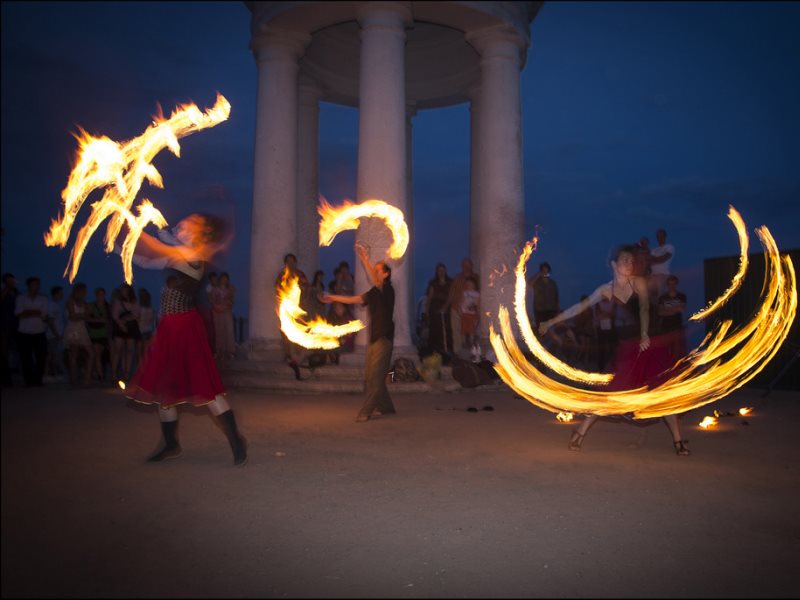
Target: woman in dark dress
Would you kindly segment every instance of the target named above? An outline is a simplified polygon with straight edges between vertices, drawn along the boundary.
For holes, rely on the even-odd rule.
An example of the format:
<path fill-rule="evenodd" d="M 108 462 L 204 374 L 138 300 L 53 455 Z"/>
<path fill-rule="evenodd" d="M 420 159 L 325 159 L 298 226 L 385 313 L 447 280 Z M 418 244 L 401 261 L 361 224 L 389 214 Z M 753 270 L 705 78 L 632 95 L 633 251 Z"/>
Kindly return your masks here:
<path fill-rule="evenodd" d="M 443 355 L 449 355 L 453 349 L 452 331 L 449 308 L 446 308 L 452 280 L 447 274 L 446 268 L 443 263 L 437 263 L 434 277 L 429 281 L 426 293 L 427 299 L 427 314 L 429 321 L 429 348 Z"/>

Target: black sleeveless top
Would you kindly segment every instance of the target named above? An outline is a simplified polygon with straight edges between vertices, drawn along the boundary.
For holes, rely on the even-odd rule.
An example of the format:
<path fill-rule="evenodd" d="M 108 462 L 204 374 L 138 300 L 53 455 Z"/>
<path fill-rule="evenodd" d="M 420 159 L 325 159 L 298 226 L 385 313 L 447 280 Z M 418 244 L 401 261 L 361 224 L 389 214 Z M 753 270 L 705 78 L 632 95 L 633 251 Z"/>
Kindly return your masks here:
<path fill-rule="evenodd" d="M 614 283 L 612 280 L 612 320 L 614 329 L 619 340 L 638 338 L 641 334 L 639 310 L 639 301 L 638 294 L 633 290 L 627 302 L 622 302 L 614 293 Z"/>

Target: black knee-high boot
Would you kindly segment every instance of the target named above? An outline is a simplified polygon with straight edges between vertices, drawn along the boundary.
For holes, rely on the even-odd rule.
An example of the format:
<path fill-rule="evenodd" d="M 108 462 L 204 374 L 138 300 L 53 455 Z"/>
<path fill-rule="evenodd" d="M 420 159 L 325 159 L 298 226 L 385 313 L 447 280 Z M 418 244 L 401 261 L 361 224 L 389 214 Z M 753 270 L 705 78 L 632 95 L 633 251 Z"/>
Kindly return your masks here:
<path fill-rule="evenodd" d="M 148 458 L 147 462 L 160 462 L 169 459 L 178 457 L 182 454 L 182 450 L 177 440 L 176 432 L 178 421 L 162 421 L 161 424 L 162 433 L 164 438 L 164 447 Z"/>
<path fill-rule="evenodd" d="M 230 444 L 233 454 L 235 466 L 243 466 L 247 461 L 247 453 L 245 440 L 238 431 L 233 411 L 234 410 L 230 409 L 217 416 L 220 422 Z"/>

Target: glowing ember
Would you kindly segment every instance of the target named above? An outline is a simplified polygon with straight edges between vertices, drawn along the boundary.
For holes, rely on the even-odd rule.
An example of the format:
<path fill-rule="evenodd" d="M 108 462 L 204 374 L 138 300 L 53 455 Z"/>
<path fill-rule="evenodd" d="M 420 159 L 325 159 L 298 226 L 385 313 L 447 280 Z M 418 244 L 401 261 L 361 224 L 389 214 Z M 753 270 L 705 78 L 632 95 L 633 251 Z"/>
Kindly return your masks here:
<path fill-rule="evenodd" d="M 320 246 L 329 246 L 338 233 L 347 230 L 357 230 L 360 218 L 369 217 L 376 217 L 382 219 L 392 234 L 392 243 L 387 252 L 388 257 L 396 260 L 404 255 L 409 242 L 409 232 L 401 210 L 381 200 L 368 200 L 357 204 L 347 201 L 338 207 L 334 207 L 321 197 L 318 212 L 322 216 L 319 232 Z"/>
<path fill-rule="evenodd" d="M 351 321 L 342 325 L 331 325 L 322 318 L 318 317 L 310 321 L 305 321 L 307 314 L 300 306 L 301 291 L 298 276 L 290 274 L 289 269 L 285 267 L 278 290 L 278 313 L 282 331 L 293 342 L 309 349 L 334 349 L 339 347 L 339 337 L 354 333 L 365 327 L 360 320 Z"/>
<path fill-rule="evenodd" d="M 744 408 L 740 408 L 738 412 L 740 416 L 745 416 L 751 414 L 751 413 L 753 409 L 750 407 L 742 407 Z"/>
<path fill-rule="evenodd" d="M 118 387 L 119 385 L 120 389 L 124 390 L 126 389 L 126 385 L 124 381 L 120 380 L 118 382 Z"/>
<path fill-rule="evenodd" d="M 559 412 L 556 417 L 559 422 L 565 423 L 570 422 L 572 421 L 574 416 L 573 413 L 569 412 Z"/>
<path fill-rule="evenodd" d="M 230 113 L 230 105 L 224 97 L 218 94 L 215 105 L 204 113 L 194 104 L 178 106 L 168 120 L 158 116 L 142 135 L 125 143 L 118 143 L 106 137 L 96 138 L 83 131 L 77 136 L 79 147 L 76 165 L 70 174 L 67 186 L 62 192 L 65 213 L 58 222 L 54 220 L 44 238 L 46 246 L 65 246 L 78 212 L 91 192 L 99 188 L 106 188 L 102 198 L 92 204 L 92 211 L 86 224 L 78 233 L 64 275 L 68 274 L 71 283 L 78 271 L 83 253 L 91 237 L 106 218 L 110 217 L 104 242 L 106 252 L 112 251 L 123 224 L 127 223 L 129 230 L 122 245 L 121 257 L 126 283 L 132 283 L 132 259 L 134 249 L 144 227 L 150 222 L 162 228 L 168 224 L 162 215 L 146 198 L 137 206 L 138 216 L 134 216 L 131 207 L 145 179 L 155 187 L 163 188 L 162 176 L 151 163 L 155 156 L 166 147 L 179 158 L 180 150 L 178 139 L 207 128 L 213 127 L 227 119 Z"/>
<path fill-rule="evenodd" d="M 709 416 L 705 416 L 699 424 L 700 428 L 707 429 L 715 427 L 719 423 L 716 417 Z"/>
<path fill-rule="evenodd" d="M 788 256 L 780 256 L 777 246 L 768 229 L 762 225 L 756 232 L 764 248 L 766 267 L 761 303 L 750 320 L 737 330 L 731 331 L 732 321 L 723 322 L 680 362 L 672 377 L 658 387 L 651 389 L 643 388 L 613 392 L 582 389 L 546 376 L 527 361 L 514 339 L 508 309 L 501 305 L 499 312 L 500 333 L 495 332 L 494 323 L 490 327 L 490 340 L 497 356 L 496 371 L 511 388 L 535 405 L 555 413 L 564 412 L 604 415 L 632 414 L 636 418 L 657 417 L 680 413 L 718 400 L 745 384 L 758 374 L 777 352 L 788 335 L 797 310 L 797 288 L 793 263 Z M 539 345 L 528 345 L 538 359 L 552 367 L 552 357 Z M 524 278 L 517 276 L 517 287 L 524 284 Z M 526 260 L 530 253 L 523 252 L 519 260 Z"/>

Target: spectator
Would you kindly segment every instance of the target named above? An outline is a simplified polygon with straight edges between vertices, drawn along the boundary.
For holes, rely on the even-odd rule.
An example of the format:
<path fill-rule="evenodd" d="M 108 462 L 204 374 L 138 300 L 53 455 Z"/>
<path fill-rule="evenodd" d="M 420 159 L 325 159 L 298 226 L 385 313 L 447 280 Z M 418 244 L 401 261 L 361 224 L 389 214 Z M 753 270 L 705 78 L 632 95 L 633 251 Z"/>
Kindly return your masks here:
<path fill-rule="evenodd" d="M 434 276 L 429 280 L 426 292 L 427 298 L 427 313 L 429 320 L 429 349 L 440 353 L 444 358 L 449 357 L 453 350 L 452 331 L 449 310 L 447 306 L 452 280 L 447 273 L 446 266 L 442 263 L 437 263 Z"/>
<path fill-rule="evenodd" d="M 66 374 L 66 370 L 63 359 L 64 313 L 61 303 L 64 296 L 63 287 L 54 285 L 51 289 L 51 297 L 48 307 L 48 318 L 46 335 L 48 346 L 48 351 L 46 361 L 45 375 L 43 381 L 53 381 L 62 379 Z"/>
<path fill-rule="evenodd" d="M 119 298 L 112 303 L 112 322 L 114 351 L 112 355 L 112 378 L 127 381 L 131 374 L 134 355 L 136 351 L 136 344 L 141 338 L 138 323 L 140 308 L 133 289 L 129 284 L 123 284 L 119 289 Z M 118 368 L 121 364 L 122 370 L 120 374 Z"/>
<path fill-rule="evenodd" d="M 320 299 L 321 295 L 325 292 L 324 277 L 324 272 L 321 270 L 317 270 L 314 274 L 313 280 L 310 285 L 308 291 L 309 299 L 308 304 L 309 308 L 308 319 L 314 319 L 325 315 L 325 306 Z"/>
<path fill-rule="evenodd" d="M 86 322 L 89 317 L 89 309 L 86 301 L 87 287 L 85 283 L 76 283 L 73 287 L 69 298 L 66 304 L 67 312 L 67 322 L 64 333 L 64 341 L 69 353 L 69 362 L 70 382 L 73 386 L 78 384 L 78 365 L 81 349 L 86 353 L 84 384 L 88 385 L 91 381 L 91 374 L 94 363 L 94 357 L 93 344 L 89 336 Z"/>
<path fill-rule="evenodd" d="M 338 302 L 331 303 L 331 310 L 326 321 L 333 325 L 342 325 L 352 320 L 352 318 L 345 304 Z M 353 352 L 355 345 L 355 340 L 356 334 L 350 334 L 340 338 L 340 347 L 330 352 L 330 356 L 332 364 L 339 364 L 340 354 Z"/>
<path fill-rule="evenodd" d="M 148 290 L 144 288 L 140 288 L 139 295 L 139 311 L 138 324 L 141 336 L 137 343 L 138 357 L 141 362 L 151 341 L 152 336 L 155 330 L 155 313 L 152 304 L 151 296 Z"/>
<path fill-rule="evenodd" d="M 86 322 L 88 333 L 93 345 L 94 355 L 94 363 L 93 372 L 95 377 L 101 381 L 105 381 L 105 365 L 111 362 L 111 308 L 106 299 L 106 292 L 104 288 L 99 287 L 95 289 L 95 301 L 89 305 L 89 316 Z"/>
<path fill-rule="evenodd" d="M 16 300 L 19 293 L 16 287 L 16 279 L 12 273 L 4 273 L 2 279 L 2 287 L 0 305 L 0 309 L 2 316 L 0 347 L 0 376 L 3 386 L 12 386 L 11 369 L 11 354 L 17 350 L 16 338 L 18 327 L 18 320 L 15 314 Z"/>
<path fill-rule="evenodd" d="M 234 337 L 234 329 L 232 309 L 235 301 L 235 288 L 230 283 L 229 273 L 222 273 L 219 277 L 218 285 L 211 298 L 213 311 L 216 342 L 215 354 L 217 358 L 222 360 L 234 358 L 236 351 L 236 345 Z"/>
<path fill-rule="evenodd" d="M 26 386 L 41 386 L 45 365 L 47 351 L 46 328 L 46 320 L 48 312 L 48 301 L 46 297 L 39 294 L 40 286 L 40 278 L 33 276 L 26 280 L 27 293 L 17 295 L 14 314 L 18 319 L 18 344 L 23 375 Z"/>
<path fill-rule="evenodd" d="M 559 294 L 558 287 L 555 281 L 551 276 L 551 268 L 548 262 L 541 262 L 538 273 L 528 280 L 529 285 L 532 287 L 534 296 L 534 322 L 537 327 L 544 321 L 551 319 L 557 315 L 560 309 Z"/>
<path fill-rule="evenodd" d="M 448 309 L 452 328 L 459 335 L 455 335 L 453 341 L 453 350 L 454 354 L 458 355 L 462 353 L 464 341 L 462 335 L 463 329 L 461 323 L 462 310 L 464 303 L 463 294 L 469 278 L 473 278 L 474 290 L 478 294 L 479 286 L 479 278 L 473 271 L 473 263 L 467 256 L 461 262 L 462 271 L 453 278 L 447 303 L 446 309 Z M 469 350 L 472 345 L 472 341 L 465 347 Z"/>
<path fill-rule="evenodd" d="M 661 318 L 661 333 L 668 341 L 668 346 L 673 363 L 687 355 L 687 348 L 683 315 L 687 301 L 686 295 L 676 289 L 680 280 L 674 275 L 669 275 L 666 280 L 667 292 L 658 297 L 658 313 Z"/>
<path fill-rule="evenodd" d="M 458 321 L 460 325 L 460 332 L 463 342 L 462 347 L 471 350 L 477 342 L 477 327 L 480 311 L 480 295 L 478 291 L 477 277 L 473 275 L 465 278 L 464 289 L 461 293 L 461 303 L 457 312 L 459 316 Z"/>
<path fill-rule="evenodd" d="M 658 299 L 666 290 L 666 281 L 670 274 L 670 265 L 675 253 L 674 246 L 666 242 L 667 234 L 664 229 L 658 229 L 656 233 L 656 238 L 659 245 L 651 250 L 650 255 L 651 274 L 648 283 L 649 290 L 651 298 L 651 303 L 657 303 Z"/>

